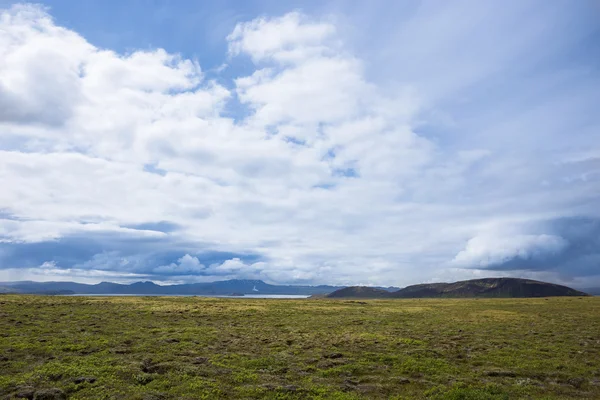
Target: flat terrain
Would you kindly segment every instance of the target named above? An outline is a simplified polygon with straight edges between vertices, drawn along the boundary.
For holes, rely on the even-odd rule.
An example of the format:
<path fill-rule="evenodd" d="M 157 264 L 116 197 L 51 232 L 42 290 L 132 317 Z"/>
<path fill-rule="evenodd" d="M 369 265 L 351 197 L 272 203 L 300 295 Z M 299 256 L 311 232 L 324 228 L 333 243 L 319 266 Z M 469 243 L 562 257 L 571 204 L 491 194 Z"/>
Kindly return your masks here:
<path fill-rule="evenodd" d="M 216 399 L 220 398 L 327 399 L 425 398 L 430 399 L 600 399 L 600 298 L 392 300 L 265 300 L 164 297 L 59 297 L 0 295 L 0 397 L 12 398 L 18 393 L 33 398 L 59 398 L 61 392 L 71 399 Z"/>

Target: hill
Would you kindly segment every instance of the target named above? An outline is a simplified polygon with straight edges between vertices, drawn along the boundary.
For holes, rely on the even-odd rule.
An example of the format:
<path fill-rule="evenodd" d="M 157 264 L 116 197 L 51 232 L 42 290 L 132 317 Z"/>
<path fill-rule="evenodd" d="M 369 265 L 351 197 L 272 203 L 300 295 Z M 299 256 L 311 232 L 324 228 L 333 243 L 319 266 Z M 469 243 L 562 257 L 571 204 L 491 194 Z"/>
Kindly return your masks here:
<path fill-rule="evenodd" d="M 349 287 L 332 292 L 326 297 L 333 298 L 412 298 L 468 298 L 472 297 L 511 298 L 568 296 L 587 296 L 588 294 L 565 286 L 532 280 L 515 278 L 486 278 L 450 283 L 443 283 L 421 284 L 409 286 L 394 292 L 379 291 L 373 288 L 363 287 Z"/>
<path fill-rule="evenodd" d="M 515 278 L 485 278 L 451 283 L 443 283 L 415 285 L 404 288 L 394 293 L 392 297 L 403 298 L 446 297 L 508 297 L 512 298 L 533 297 L 576 296 L 585 296 L 587 294 L 565 286 L 532 280 Z"/>
<path fill-rule="evenodd" d="M 355 286 L 351 287 L 348 287 L 337 290 L 327 295 L 326 297 L 331 298 L 390 298 L 394 292 L 390 292 L 386 290 L 372 287 L 360 286 Z"/>

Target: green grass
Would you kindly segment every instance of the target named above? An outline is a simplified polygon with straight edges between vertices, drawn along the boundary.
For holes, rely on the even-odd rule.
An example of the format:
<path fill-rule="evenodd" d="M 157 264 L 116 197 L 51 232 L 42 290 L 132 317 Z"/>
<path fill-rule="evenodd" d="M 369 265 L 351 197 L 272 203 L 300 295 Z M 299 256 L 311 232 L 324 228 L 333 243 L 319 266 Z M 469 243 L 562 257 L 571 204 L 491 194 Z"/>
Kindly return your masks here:
<path fill-rule="evenodd" d="M 0 398 L 9 398 L 19 391 L 60 388 L 72 399 L 216 399 L 220 398 L 321 399 L 583 399 L 600 398 L 600 298 L 388 300 L 353 301 L 343 300 L 299 300 L 217 299 L 182 297 L 56 297 L 0 295 Z M 96 378 L 91 381 L 75 382 L 79 377 Z"/>

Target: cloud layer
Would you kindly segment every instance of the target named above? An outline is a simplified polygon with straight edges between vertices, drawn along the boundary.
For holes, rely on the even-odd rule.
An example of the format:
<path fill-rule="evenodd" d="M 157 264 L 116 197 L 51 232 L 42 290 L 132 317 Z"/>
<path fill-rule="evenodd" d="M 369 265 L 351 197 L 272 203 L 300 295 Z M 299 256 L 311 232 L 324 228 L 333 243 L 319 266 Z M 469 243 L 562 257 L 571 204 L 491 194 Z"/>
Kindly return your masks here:
<path fill-rule="evenodd" d="M 598 97 L 600 85 L 587 58 L 570 65 L 555 60 L 574 51 L 594 28 L 563 33 L 568 39 L 543 51 L 527 52 L 555 34 L 545 27 L 578 15 L 550 10 L 540 17 L 538 29 L 522 32 L 518 44 L 507 34 L 509 22 L 522 19 L 528 9 L 509 6 L 500 17 L 478 5 L 460 27 L 446 25 L 460 8 L 432 10 L 425 6 L 408 16 L 397 34 L 398 48 L 381 39 L 381 47 L 398 53 L 394 58 L 379 51 L 368 52 L 349 36 L 344 18 L 311 16 L 297 12 L 239 22 L 227 37 L 226 70 L 248 62 L 252 69 L 229 79 L 204 74 L 201 60 L 189 60 L 161 49 L 138 50 L 123 54 L 94 46 L 78 33 L 57 25 L 44 8 L 19 4 L 0 13 L 0 251 L 0 279 L 139 280 L 173 282 L 252 277 L 271 282 L 402 285 L 423 281 L 503 274 L 538 276 L 555 280 L 600 280 L 597 243 L 600 193 L 600 118 L 581 115 Z M 447 57 L 433 50 L 456 45 L 464 37 L 469 41 Z M 478 51 L 496 39 L 499 52 Z M 430 36 L 436 25 L 455 35 Z M 544 64 L 542 76 L 529 77 L 536 64 Z M 486 33 L 480 43 L 466 33 Z M 501 91 L 499 82 L 508 82 L 511 94 Z M 390 65 L 397 65 L 397 74 L 388 79 Z M 458 54 L 466 58 L 454 66 Z M 495 22 L 487 29 L 486 18 Z"/>

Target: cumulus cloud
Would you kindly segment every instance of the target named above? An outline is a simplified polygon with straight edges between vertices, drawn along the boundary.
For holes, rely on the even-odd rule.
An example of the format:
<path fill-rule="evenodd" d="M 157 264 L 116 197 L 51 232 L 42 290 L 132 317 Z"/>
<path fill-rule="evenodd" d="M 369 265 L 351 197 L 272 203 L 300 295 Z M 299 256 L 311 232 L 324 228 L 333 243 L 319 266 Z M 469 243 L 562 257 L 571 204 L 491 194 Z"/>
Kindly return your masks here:
<path fill-rule="evenodd" d="M 0 182 L 0 267 L 5 275 L 22 271 L 27 276 L 122 279 L 184 280 L 250 277 L 279 283 L 404 284 L 463 274 L 466 266 L 486 275 L 492 267 L 508 271 L 543 267 L 536 261 L 557 259 L 556 268 L 565 276 L 593 276 L 593 251 L 573 252 L 585 243 L 550 223 L 565 217 L 598 218 L 599 177 L 595 158 L 581 155 L 594 153 L 592 129 L 599 121 L 587 119 L 585 129 L 574 131 L 585 107 L 563 110 L 563 92 L 549 90 L 535 107 L 525 104 L 533 95 L 521 88 L 527 74 L 509 69 L 516 54 L 526 54 L 552 33 L 525 33 L 518 44 L 506 43 L 503 51 L 490 53 L 488 40 L 470 43 L 471 75 L 451 68 L 456 59 L 443 64 L 434 51 L 421 52 L 413 42 L 423 41 L 427 49 L 446 48 L 449 38 L 475 38 L 494 14 L 477 7 L 453 36 L 455 9 L 422 7 L 395 36 L 402 45 L 384 46 L 400 58 L 382 63 L 377 52 L 354 52 L 343 18 L 326 18 L 294 12 L 239 22 L 222 42 L 228 45 L 227 64 L 251 63 L 235 76 L 204 73 L 199 62 L 159 48 L 122 53 L 96 47 L 80 34 L 56 24 L 47 10 L 29 4 L 0 11 Z M 480 100 L 490 87 L 499 92 L 492 73 L 515 77 L 511 102 Z M 594 84 L 574 73 L 569 97 L 582 106 L 594 103 Z M 524 17 L 522 7 L 506 8 L 495 32 L 505 32 L 509 21 Z M 380 78 L 390 65 L 399 71 L 393 83 Z M 530 88 L 552 86 L 553 80 L 536 77 Z M 569 45 L 553 46 L 554 56 L 569 54 Z M 449 35 L 430 35 L 439 22 Z M 550 21 L 562 21 L 559 13 L 545 16 Z M 497 138 L 512 137 L 510 148 Z M 532 152 L 547 141 L 556 145 Z M 515 111 L 515 98 L 525 105 Z M 569 36 L 575 42 L 584 31 Z M 560 124 L 548 119 L 560 114 Z"/>
<path fill-rule="evenodd" d="M 470 273 L 518 276 L 542 280 L 562 282 L 580 287 L 593 286 L 599 272 L 600 258 L 600 218 L 562 217 L 520 226 L 518 231 L 531 232 L 527 234 L 490 232 L 475 237 L 468 241 L 465 249 L 459 252 L 453 260 L 451 268 L 456 274 L 465 275 Z M 539 231 L 546 231 L 550 234 L 540 234 Z"/>
<path fill-rule="evenodd" d="M 190 254 L 186 254 L 177 260 L 177 263 L 172 263 L 168 265 L 155 268 L 153 272 L 158 274 L 173 275 L 194 275 L 199 273 L 205 270 L 207 268 L 202 264 L 201 264 L 197 258 L 189 255 Z"/>
<path fill-rule="evenodd" d="M 235 55 L 242 53 L 248 54 L 256 62 L 266 60 L 274 60 L 278 62 L 302 62 L 307 58 L 331 50 L 325 43 L 330 42 L 335 32 L 335 26 L 328 22 L 311 21 L 299 12 L 291 12 L 281 17 L 273 18 L 258 18 L 248 22 L 237 24 L 234 30 L 228 37 L 230 54 Z"/>
<path fill-rule="evenodd" d="M 37 6 L 24 5 L 14 7 L 11 12 L 3 12 L 0 19 L 3 34 L 0 40 L 0 92 L 0 121 L 31 124 L 36 122 L 55 125 L 61 124 L 72 115 L 75 104 L 82 100 L 80 79 L 82 58 L 89 56 L 93 48 L 85 40 L 75 33 L 55 25 L 47 14 Z"/>
<path fill-rule="evenodd" d="M 473 238 L 468 241 L 465 249 L 457 254 L 453 260 L 456 264 L 468 267 L 483 268 L 497 266 L 513 260 L 518 259 L 525 261 L 535 259 L 541 259 L 552 264 L 552 257 L 555 256 L 565 250 L 568 244 L 562 237 L 542 234 L 543 235 L 520 235 L 500 237 L 488 236 L 478 236 Z"/>

